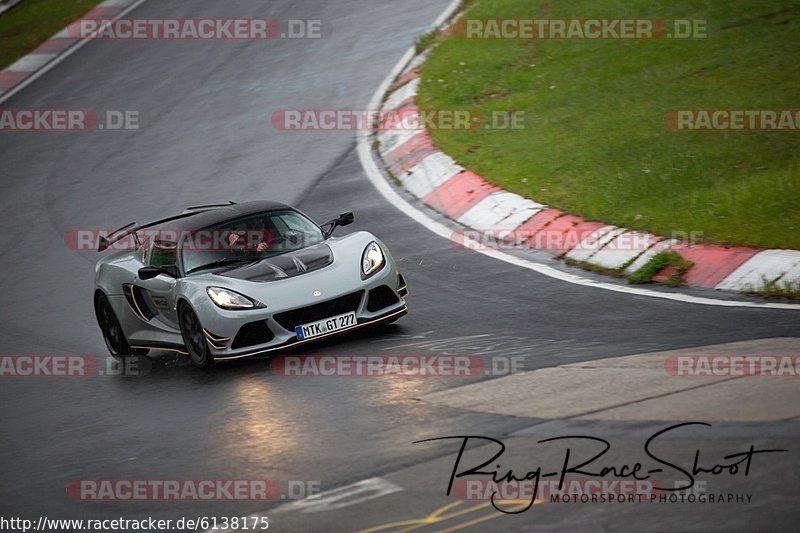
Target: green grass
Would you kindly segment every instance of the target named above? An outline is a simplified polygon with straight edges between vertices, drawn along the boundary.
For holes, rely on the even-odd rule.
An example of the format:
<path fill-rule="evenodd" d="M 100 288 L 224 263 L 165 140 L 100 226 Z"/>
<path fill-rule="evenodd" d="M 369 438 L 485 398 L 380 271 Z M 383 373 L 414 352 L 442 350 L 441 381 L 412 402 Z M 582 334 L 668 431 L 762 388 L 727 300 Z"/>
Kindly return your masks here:
<path fill-rule="evenodd" d="M 422 52 L 434 44 L 440 38 L 438 30 L 434 29 L 427 32 L 423 34 L 423 35 L 416 39 L 415 44 L 415 50 L 417 54 Z"/>
<path fill-rule="evenodd" d="M 630 283 L 635 284 L 649 283 L 656 274 L 669 267 L 673 267 L 676 271 L 663 283 L 672 286 L 679 286 L 683 284 L 683 275 L 693 266 L 693 262 L 686 259 L 676 252 L 672 251 L 665 251 L 657 254 L 638 270 L 628 277 Z"/>
<path fill-rule="evenodd" d="M 5 68 L 35 48 L 40 44 L 100 3 L 101 0 L 25 0 L 0 17 L 0 69 Z"/>
<path fill-rule="evenodd" d="M 444 38 L 441 32 L 441 26 L 428 31 L 416 39 L 415 44 L 415 52 L 419 54 L 441 41 Z M 477 3 L 478 0 L 462 0 L 457 8 L 456 8 L 454 16 L 463 11 L 468 9 Z"/>
<path fill-rule="evenodd" d="M 763 278 L 761 287 L 748 292 L 752 294 L 769 298 L 786 298 L 794 300 L 800 300 L 800 280 L 792 281 L 787 280 L 781 281 L 773 281 Z"/>
<path fill-rule="evenodd" d="M 675 132 L 666 127 L 663 116 L 672 109 L 779 109 L 800 107 L 800 5 L 786 0 L 662 0 L 616 0 L 608 3 L 591 0 L 482 0 L 466 13 L 470 18 L 612 18 L 708 19 L 708 39 L 631 41 L 526 41 L 470 40 L 454 35 L 437 44 L 423 68 L 419 107 L 429 109 L 475 109 L 488 116 L 494 111 L 524 111 L 525 128 L 512 130 L 431 130 L 435 142 L 461 164 L 502 187 L 586 218 L 661 234 L 701 232 L 703 242 L 800 249 L 800 132 Z"/>

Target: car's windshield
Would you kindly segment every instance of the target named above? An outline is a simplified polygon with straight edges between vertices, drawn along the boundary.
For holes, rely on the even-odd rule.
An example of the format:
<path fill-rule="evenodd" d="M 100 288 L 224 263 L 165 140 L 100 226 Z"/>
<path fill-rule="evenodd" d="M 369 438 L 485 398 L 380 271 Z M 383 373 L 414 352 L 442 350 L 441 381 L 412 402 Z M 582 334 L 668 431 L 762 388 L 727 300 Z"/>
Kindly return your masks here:
<path fill-rule="evenodd" d="M 277 210 L 252 215 L 193 232 L 188 235 L 182 246 L 182 260 L 184 271 L 188 274 L 220 268 L 229 268 L 318 244 L 325 239 L 319 227 L 300 213 L 292 210 Z"/>

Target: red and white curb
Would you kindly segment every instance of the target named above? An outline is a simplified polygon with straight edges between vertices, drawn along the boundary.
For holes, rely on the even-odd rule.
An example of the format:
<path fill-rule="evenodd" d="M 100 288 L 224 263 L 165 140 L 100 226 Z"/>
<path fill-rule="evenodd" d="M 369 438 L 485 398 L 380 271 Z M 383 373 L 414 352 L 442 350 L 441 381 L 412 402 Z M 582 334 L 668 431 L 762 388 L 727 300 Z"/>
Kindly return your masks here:
<path fill-rule="evenodd" d="M 54 63 L 56 59 L 68 55 L 78 44 L 92 38 L 89 36 L 83 39 L 74 36 L 65 28 L 54 35 L 31 52 L 18 60 L 0 72 L 0 102 L 11 96 L 38 74 L 43 72 Z M 80 18 L 86 20 L 107 20 L 117 16 L 144 0 L 106 0 Z"/>
<path fill-rule="evenodd" d="M 525 236 L 526 242 L 516 244 L 527 249 L 543 250 L 557 256 L 611 270 L 620 269 L 627 274 L 635 273 L 660 251 L 674 251 L 695 264 L 684 274 L 684 281 L 690 286 L 736 291 L 755 291 L 764 287 L 765 282 L 800 282 L 800 250 L 769 250 L 711 245 L 689 245 L 655 235 L 585 220 L 504 190 L 489 183 L 480 176 L 462 167 L 446 154 L 438 150 L 424 128 L 408 130 L 382 131 L 377 134 L 378 151 L 388 172 L 412 195 L 424 204 L 475 232 L 513 231 Z M 426 57 L 420 53 L 395 77 L 382 106 L 383 113 L 416 108 L 415 99 L 419 86 L 419 68 Z M 655 277 L 654 281 L 661 281 L 669 276 L 666 272 Z"/>

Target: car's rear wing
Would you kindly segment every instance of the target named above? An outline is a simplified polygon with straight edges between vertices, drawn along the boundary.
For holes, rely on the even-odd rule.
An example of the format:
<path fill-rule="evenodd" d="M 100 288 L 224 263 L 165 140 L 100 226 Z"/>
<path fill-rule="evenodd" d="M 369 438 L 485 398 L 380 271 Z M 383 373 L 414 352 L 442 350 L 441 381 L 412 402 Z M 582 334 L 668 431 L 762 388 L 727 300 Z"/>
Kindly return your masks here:
<path fill-rule="evenodd" d="M 215 208 L 228 207 L 236 204 L 236 202 L 230 201 L 226 203 L 215 204 L 211 204 L 187 207 L 184 212 L 185 213 L 190 212 L 194 212 L 200 210 L 206 210 Z"/>
<path fill-rule="evenodd" d="M 98 252 L 102 252 L 106 250 L 113 244 L 126 237 L 133 235 L 139 245 L 136 232 L 160 224 L 184 218 L 209 210 L 236 205 L 232 200 L 227 203 L 221 204 L 212 204 L 188 207 L 183 213 L 143 224 L 137 226 L 134 221 L 118 229 L 113 231 L 106 236 L 100 235 L 98 245 Z"/>
<path fill-rule="evenodd" d="M 132 222 L 111 232 L 106 236 L 100 235 L 98 241 L 98 252 L 102 252 L 109 248 L 113 244 L 136 230 L 136 222 Z"/>

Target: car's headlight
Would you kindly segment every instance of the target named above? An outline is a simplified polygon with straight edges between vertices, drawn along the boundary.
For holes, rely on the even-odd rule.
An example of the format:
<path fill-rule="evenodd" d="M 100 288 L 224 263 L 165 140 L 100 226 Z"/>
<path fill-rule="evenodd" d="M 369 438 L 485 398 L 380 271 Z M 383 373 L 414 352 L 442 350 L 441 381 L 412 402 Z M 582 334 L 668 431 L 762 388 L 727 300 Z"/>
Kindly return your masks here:
<path fill-rule="evenodd" d="M 207 287 L 207 293 L 211 300 L 218 306 L 224 309 L 242 309 L 255 307 L 255 302 L 245 296 L 231 290 L 217 287 Z"/>
<path fill-rule="evenodd" d="M 362 256 L 361 268 L 364 276 L 369 276 L 379 270 L 385 263 L 385 258 L 381 248 L 374 240 L 365 249 Z"/>

